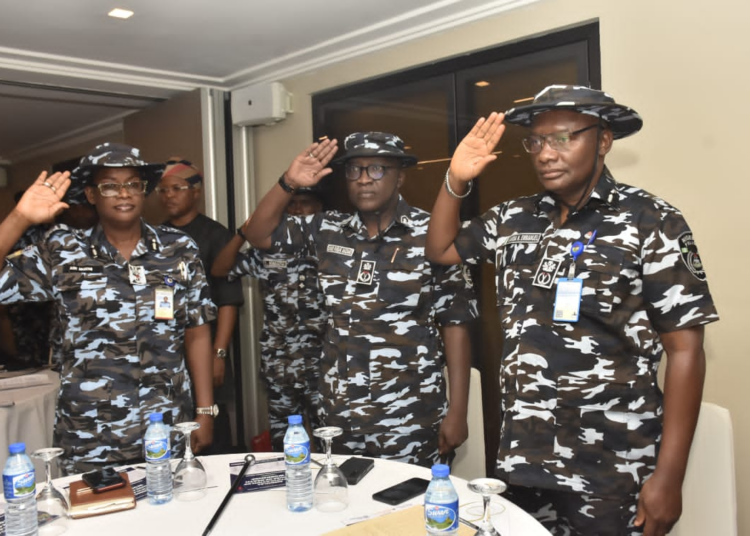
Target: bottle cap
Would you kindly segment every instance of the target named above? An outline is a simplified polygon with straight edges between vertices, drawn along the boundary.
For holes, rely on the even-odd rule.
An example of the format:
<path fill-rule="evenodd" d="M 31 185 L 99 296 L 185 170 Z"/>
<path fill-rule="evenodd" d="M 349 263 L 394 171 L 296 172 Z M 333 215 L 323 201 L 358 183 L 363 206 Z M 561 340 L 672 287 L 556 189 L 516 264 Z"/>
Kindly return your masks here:
<path fill-rule="evenodd" d="M 19 443 L 14 443 L 9 445 L 9 450 L 10 454 L 16 454 L 20 453 L 25 452 L 25 443 L 23 442 L 17 442 Z"/>
<path fill-rule="evenodd" d="M 443 478 L 449 476 L 450 472 L 450 466 L 443 464 L 436 464 L 432 466 L 432 476 L 434 477 Z"/>
<path fill-rule="evenodd" d="M 288 423 L 294 425 L 303 423 L 302 422 L 302 416 L 300 415 L 290 415 L 288 418 Z"/>
<path fill-rule="evenodd" d="M 157 412 L 150 414 L 149 417 L 150 422 L 154 423 L 155 422 L 162 422 L 163 420 L 163 414 L 159 412 Z"/>

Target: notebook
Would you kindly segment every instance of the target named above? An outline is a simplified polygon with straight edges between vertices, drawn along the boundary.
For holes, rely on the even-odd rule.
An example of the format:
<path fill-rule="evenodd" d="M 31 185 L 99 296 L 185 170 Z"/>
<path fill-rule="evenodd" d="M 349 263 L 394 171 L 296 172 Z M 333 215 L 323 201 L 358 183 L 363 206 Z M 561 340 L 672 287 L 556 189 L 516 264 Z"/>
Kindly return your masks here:
<path fill-rule="evenodd" d="M 81 480 L 71 482 L 69 487 L 70 501 L 70 516 L 75 519 L 88 517 L 135 508 L 136 504 L 135 496 L 127 473 L 122 471 L 121 475 L 126 484 L 122 487 L 103 492 L 96 493 Z"/>

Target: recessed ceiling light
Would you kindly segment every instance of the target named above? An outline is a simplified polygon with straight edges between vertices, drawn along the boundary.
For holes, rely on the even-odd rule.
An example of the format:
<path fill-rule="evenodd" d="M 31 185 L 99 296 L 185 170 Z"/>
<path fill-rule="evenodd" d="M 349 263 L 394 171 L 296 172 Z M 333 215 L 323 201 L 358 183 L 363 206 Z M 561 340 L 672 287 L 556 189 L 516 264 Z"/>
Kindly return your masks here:
<path fill-rule="evenodd" d="M 477 81 L 475 84 L 475 86 L 480 87 L 486 87 L 490 85 L 490 82 L 486 81 L 482 80 L 484 81 Z"/>
<path fill-rule="evenodd" d="M 119 8 L 115 8 L 108 13 L 110 17 L 122 19 L 127 19 L 131 17 L 134 13 L 133 11 Z"/>

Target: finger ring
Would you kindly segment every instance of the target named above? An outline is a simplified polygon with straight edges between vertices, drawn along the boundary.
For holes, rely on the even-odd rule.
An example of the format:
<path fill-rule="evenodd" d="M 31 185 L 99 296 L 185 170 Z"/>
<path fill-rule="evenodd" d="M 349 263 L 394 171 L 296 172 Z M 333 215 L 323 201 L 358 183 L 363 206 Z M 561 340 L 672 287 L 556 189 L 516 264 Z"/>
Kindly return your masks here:
<path fill-rule="evenodd" d="M 53 185 L 47 181 L 45 181 L 44 180 L 43 185 L 49 188 L 53 188 Z"/>
<path fill-rule="evenodd" d="M 316 158 L 311 151 L 309 154 L 308 152 L 309 157 L 314 158 Z"/>
<path fill-rule="evenodd" d="M 49 185 L 49 188 L 52 189 L 53 193 L 56 193 L 57 189 L 54 185 Z"/>

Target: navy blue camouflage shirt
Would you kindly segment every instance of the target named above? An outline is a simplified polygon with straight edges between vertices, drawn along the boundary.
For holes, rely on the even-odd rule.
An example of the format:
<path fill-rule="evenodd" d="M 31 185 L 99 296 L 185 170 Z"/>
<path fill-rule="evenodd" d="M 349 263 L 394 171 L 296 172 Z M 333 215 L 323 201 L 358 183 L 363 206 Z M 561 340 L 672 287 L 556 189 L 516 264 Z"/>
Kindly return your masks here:
<path fill-rule="evenodd" d="M 213 320 L 217 311 L 211 301 L 204 271 L 195 242 L 183 232 L 166 227 L 152 227 L 143 222 L 142 237 L 128 261 L 108 242 L 100 225 L 87 230 L 74 230 L 62 224 L 51 229 L 42 241 L 9 257 L 0 275 L 0 303 L 53 301 L 61 323 L 62 339 L 55 350 L 62 359 L 61 384 L 55 427 L 55 445 L 64 448 L 63 462 L 69 472 L 73 463 L 113 463 L 142 458 L 142 439 L 151 412 L 164 412 L 167 424 L 192 419 L 191 387 L 185 360 L 185 330 Z M 155 288 L 166 285 L 174 289 L 174 319 L 155 320 Z"/>
<path fill-rule="evenodd" d="M 505 202 L 488 211 L 461 230 L 454 244 L 465 263 L 490 262 L 495 265 L 497 296 L 504 341 L 500 374 L 503 414 L 496 473 L 511 484 L 616 497 L 635 492 L 654 469 L 662 427 L 662 394 L 657 384 L 657 371 L 663 351 L 659 334 L 706 324 L 718 319 L 693 236 L 681 213 L 664 201 L 640 189 L 617 183 L 606 170 L 585 206 L 558 228 L 559 209 L 552 196 L 544 193 Z M 568 277 L 573 259 L 570 248 L 576 240 L 586 247 L 575 262 L 574 276 L 584 281 L 578 322 L 552 321 L 557 279 Z"/>
<path fill-rule="evenodd" d="M 424 253 L 429 213 L 410 206 L 400 197 L 393 222 L 376 237 L 370 237 L 359 215 L 329 211 L 306 217 L 286 217 L 273 234 L 271 251 L 291 254 L 308 249 L 318 262 L 319 279 L 329 316 L 323 343 L 320 384 L 322 416 L 325 424 L 359 434 L 389 433 L 406 434 L 416 429 L 437 426 L 448 411 L 442 370 L 446 362 L 439 326 L 464 324 L 478 316 L 474 291 L 460 266 L 446 267 L 430 263 Z"/>

